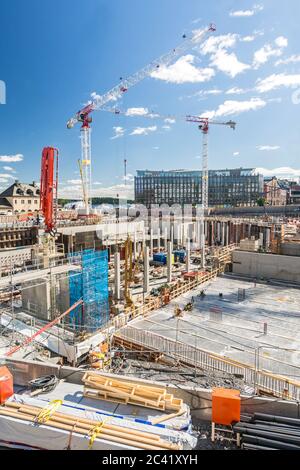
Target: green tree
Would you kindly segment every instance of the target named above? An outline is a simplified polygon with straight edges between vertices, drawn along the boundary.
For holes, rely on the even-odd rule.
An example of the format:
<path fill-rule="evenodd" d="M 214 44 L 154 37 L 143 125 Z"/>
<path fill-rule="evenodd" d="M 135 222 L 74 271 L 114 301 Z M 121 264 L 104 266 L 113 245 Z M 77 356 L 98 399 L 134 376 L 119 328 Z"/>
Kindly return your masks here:
<path fill-rule="evenodd" d="M 257 205 L 262 207 L 263 206 L 266 204 L 266 199 L 263 197 L 259 197 L 257 200 Z"/>

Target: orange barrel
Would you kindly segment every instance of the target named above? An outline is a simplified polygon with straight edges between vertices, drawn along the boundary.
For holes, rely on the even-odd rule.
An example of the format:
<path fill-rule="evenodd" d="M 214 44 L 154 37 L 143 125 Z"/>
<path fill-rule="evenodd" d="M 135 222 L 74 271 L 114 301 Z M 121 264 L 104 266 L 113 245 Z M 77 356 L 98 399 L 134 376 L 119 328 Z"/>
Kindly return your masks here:
<path fill-rule="evenodd" d="M 14 392 L 13 387 L 13 377 L 7 367 L 3 366 L 1 367 L 0 368 L 0 405 L 4 404 L 7 399 L 11 396 L 12 396 Z"/>
<path fill-rule="evenodd" d="M 241 403 L 240 392 L 239 390 L 220 388 L 214 388 L 212 392 L 212 422 L 219 424 L 226 425 L 230 425 L 234 422 L 240 422 Z"/>

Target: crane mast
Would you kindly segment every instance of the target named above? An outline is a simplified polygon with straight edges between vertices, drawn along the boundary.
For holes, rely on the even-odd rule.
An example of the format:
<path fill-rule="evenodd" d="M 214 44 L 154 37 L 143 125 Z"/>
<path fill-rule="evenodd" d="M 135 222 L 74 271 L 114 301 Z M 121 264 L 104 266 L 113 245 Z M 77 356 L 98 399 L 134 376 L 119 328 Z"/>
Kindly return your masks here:
<path fill-rule="evenodd" d="M 90 198 L 91 190 L 91 130 L 90 125 L 92 121 L 90 114 L 95 110 L 99 110 L 109 102 L 118 100 L 124 93 L 147 77 L 150 76 L 162 66 L 167 66 L 176 58 L 185 52 L 188 48 L 192 48 L 200 43 L 208 33 L 213 32 L 217 29 L 214 24 L 210 24 L 209 26 L 201 30 L 196 30 L 190 38 L 183 34 L 184 41 L 167 53 L 161 56 L 127 78 L 120 77 L 120 83 L 104 94 L 100 95 L 94 94 L 92 100 L 88 103 L 67 122 L 67 128 L 72 128 L 78 122 L 82 123 L 81 130 L 81 155 L 82 169 L 84 176 L 85 189 L 87 196 L 86 212 L 89 216 L 91 202 Z"/>
<path fill-rule="evenodd" d="M 202 132 L 203 136 L 202 143 L 202 185 L 201 189 L 202 205 L 202 214 L 200 222 L 200 237 L 201 255 L 201 259 L 202 267 L 205 268 L 205 236 L 204 219 L 205 213 L 208 209 L 208 134 L 210 125 L 223 125 L 233 129 L 234 130 L 237 124 L 233 121 L 221 122 L 210 120 L 209 118 L 194 116 L 187 116 L 186 119 L 189 122 L 193 122 L 198 123 L 198 129 Z"/>

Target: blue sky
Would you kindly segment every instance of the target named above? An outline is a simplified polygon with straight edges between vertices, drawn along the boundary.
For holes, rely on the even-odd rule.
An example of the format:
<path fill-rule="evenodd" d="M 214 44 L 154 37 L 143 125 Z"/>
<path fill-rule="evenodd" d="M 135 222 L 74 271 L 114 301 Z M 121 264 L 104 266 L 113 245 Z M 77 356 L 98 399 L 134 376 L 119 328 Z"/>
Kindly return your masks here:
<path fill-rule="evenodd" d="M 92 92 L 102 94 L 118 83 L 120 76 L 128 76 L 181 42 L 181 35 L 203 27 L 213 21 L 218 28 L 206 42 L 188 51 L 167 69 L 162 69 L 156 78 L 148 78 L 128 91 L 117 104 L 123 109 L 145 108 L 156 113 L 179 116 L 175 123 L 141 117 L 116 116 L 106 112 L 95 112 L 93 117 L 92 144 L 94 195 L 110 195 L 130 193 L 132 185 L 131 177 L 137 169 L 201 168 L 201 136 L 196 125 L 186 122 L 180 116 L 203 113 L 219 121 L 236 120 L 238 128 L 234 131 L 221 126 L 212 126 L 209 138 L 209 168 L 263 167 L 265 174 L 300 175 L 299 154 L 300 66 L 299 26 L 300 6 L 299 0 L 289 0 L 284 8 L 281 0 L 248 1 L 216 0 L 210 2 L 199 0 L 113 0 L 11 0 L 0 5 L 0 78 L 6 85 L 6 104 L 0 104 L 0 189 L 5 188 L 14 177 L 24 181 L 39 180 L 41 149 L 52 144 L 60 149 L 60 195 L 77 197 L 80 191 L 77 161 L 80 155 L 80 126 L 67 130 L 65 122 L 89 100 Z M 123 160 L 127 157 L 129 178 L 125 187 L 123 179 Z"/>

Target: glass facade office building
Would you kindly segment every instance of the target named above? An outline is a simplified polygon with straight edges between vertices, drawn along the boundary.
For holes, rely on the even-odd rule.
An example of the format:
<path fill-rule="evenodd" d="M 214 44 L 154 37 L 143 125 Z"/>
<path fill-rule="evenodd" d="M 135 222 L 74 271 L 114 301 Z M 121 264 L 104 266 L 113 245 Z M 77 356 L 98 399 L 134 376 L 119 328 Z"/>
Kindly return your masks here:
<path fill-rule="evenodd" d="M 137 170 L 134 183 L 135 197 L 135 202 L 150 207 L 151 204 L 166 204 L 170 205 L 175 204 L 201 204 L 202 172 L 195 170 L 149 171 L 151 170 Z M 253 206 L 257 204 L 257 199 L 263 195 L 263 175 L 258 174 L 254 169 L 240 169 L 209 170 L 208 175 L 208 202 L 209 206 Z"/>

